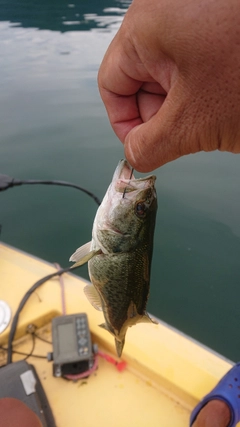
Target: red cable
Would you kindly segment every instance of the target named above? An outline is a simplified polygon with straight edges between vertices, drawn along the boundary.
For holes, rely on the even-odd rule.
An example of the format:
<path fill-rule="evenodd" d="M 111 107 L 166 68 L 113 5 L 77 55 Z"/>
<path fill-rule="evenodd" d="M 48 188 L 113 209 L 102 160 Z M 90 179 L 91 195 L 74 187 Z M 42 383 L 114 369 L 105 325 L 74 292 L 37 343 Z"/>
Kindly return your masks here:
<path fill-rule="evenodd" d="M 111 356 L 107 354 L 100 351 L 98 351 L 98 355 L 103 358 L 110 363 L 114 364 L 116 366 L 117 370 L 121 372 L 122 371 L 126 368 L 127 363 L 123 361 L 118 361 Z"/>
<path fill-rule="evenodd" d="M 87 377 L 93 373 L 98 367 L 98 359 L 96 354 L 95 357 L 93 367 L 88 370 L 79 374 L 74 374 L 64 375 L 64 377 L 70 380 L 76 380 L 83 379 Z"/>

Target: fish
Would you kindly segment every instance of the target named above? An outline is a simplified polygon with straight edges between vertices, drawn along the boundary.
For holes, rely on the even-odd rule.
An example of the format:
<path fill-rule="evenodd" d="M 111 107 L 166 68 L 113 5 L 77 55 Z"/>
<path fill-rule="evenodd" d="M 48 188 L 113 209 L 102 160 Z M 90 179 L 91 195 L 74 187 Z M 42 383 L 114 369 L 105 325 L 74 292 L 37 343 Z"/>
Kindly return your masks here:
<path fill-rule="evenodd" d="M 88 270 L 91 283 L 84 288 L 85 295 L 96 310 L 102 310 L 105 322 L 99 325 L 114 336 L 117 355 L 121 357 L 125 341 L 125 336 L 128 328 L 142 322 L 158 323 L 145 312 L 150 288 L 150 274 L 157 207 L 157 198 L 155 186 L 156 177 L 153 175 L 136 179 L 130 166 L 126 160 L 121 160 L 118 164 L 106 193 L 96 213 L 92 230 L 92 240 L 77 249 L 69 260 L 75 262 L 74 266 L 82 265 L 88 261 Z"/>

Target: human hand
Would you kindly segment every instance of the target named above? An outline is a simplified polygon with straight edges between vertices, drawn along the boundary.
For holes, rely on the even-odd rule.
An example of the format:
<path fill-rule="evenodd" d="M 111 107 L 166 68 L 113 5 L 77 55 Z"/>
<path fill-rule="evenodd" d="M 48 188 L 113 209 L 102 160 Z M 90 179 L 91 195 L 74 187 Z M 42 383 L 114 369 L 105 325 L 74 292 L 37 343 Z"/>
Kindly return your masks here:
<path fill-rule="evenodd" d="M 150 171 L 181 156 L 203 150 L 210 151 L 218 149 L 235 153 L 240 153 L 240 0 L 160 0 L 133 0 L 120 28 L 108 49 L 101 65 L 98 78 L 100 93 L 107 110 L 112 127 L 119 138 L 124 143 L 126 158 L 135 169 L 144 172 Z"/>

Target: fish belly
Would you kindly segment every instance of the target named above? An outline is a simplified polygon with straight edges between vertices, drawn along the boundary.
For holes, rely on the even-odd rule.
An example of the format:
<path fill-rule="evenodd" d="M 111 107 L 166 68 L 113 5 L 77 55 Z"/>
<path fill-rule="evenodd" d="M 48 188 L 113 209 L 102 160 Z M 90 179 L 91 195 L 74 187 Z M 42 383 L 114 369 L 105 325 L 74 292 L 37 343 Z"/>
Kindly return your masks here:
<path fill-rule="evenodd" d="M 136 318 L 145 314 L 146 306 L 149 293 L 149 263 L 146 254 L 141 254 L 141 256 L 135 252 L 130 253 L 122 253 L 106 255 L 105 254 L 97 255 L 89 261 L 89 273 L 91 281 L 99 293 L 101 298 L 105 320 L 110 323 L 111 329 L 120 332 L 123 325 L 129 317 Z M 132 314 L 130 308 L 133 307 Z M 132 319 L 132 324 L 134 324 L 134 319 Z"/>

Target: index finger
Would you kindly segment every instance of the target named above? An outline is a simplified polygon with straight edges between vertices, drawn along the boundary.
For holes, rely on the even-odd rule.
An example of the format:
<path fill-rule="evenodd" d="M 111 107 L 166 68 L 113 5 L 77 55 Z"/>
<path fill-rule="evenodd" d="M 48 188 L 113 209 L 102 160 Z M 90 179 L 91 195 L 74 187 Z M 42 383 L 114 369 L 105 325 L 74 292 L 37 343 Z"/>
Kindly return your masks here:
<path fill-rule="evenodd" d="M 125 56 L 124 52 L 118 54 L 113 50 L 110 44 L 110 47 L 105 56 L 99 70 L 98 79 L 99 91 L 106 108 L 110 122 L 115 132 L 121 141 L 124 142 L 126 136 L 132 128 L 142 123 L 142 120 L 139 112 L 137 100 L 137 93 L 142 84 L 142 81 L 134 79 L 124 71 L 120 62 Z"/>
<path fill-rule="evenodd" d="M 106 108 L 111 125 L 114 131 L 123 144 L 126 136 L 130 131 L 134 127 L 143 123 L 139 113 L 137 102 L 137 95 L 135 94 L 127 96 L 121 95 L 116 94 L 104 88 L 99 88 L 101 96 Z"/>

